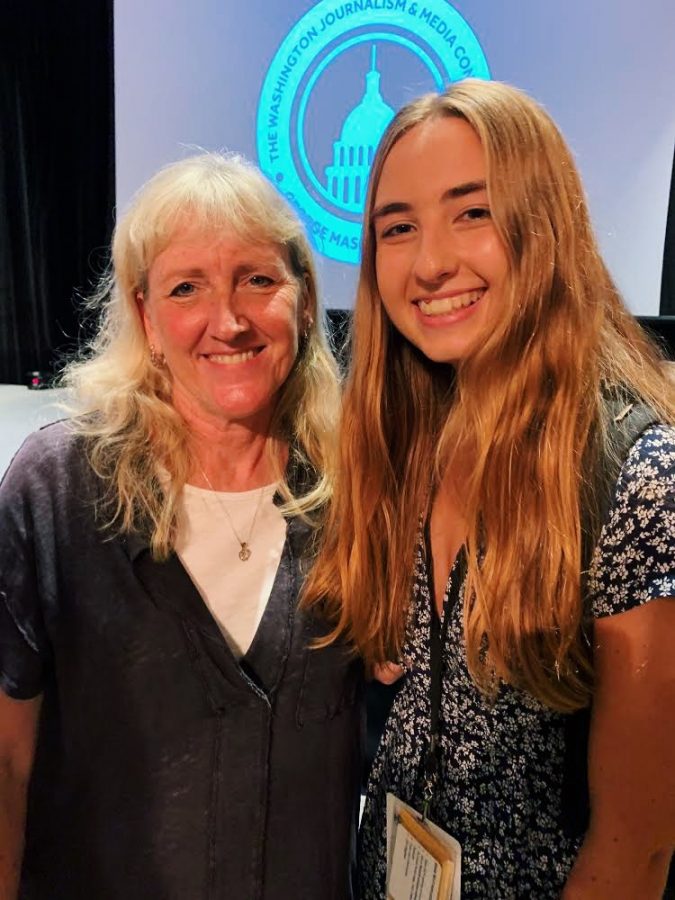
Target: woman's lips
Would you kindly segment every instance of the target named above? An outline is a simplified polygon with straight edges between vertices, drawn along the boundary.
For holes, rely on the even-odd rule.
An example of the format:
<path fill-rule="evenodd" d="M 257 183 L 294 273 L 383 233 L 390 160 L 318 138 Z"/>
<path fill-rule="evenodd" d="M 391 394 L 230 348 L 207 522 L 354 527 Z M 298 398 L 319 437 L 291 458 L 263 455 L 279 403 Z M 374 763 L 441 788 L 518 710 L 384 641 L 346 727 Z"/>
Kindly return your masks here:
<path fill-rule="evenodd" d="M 263 347 L 258 347 L 243 351 L 231 353 L 219 353 L 204 354 L 208 361 L 221 365 L 235 365 L 244 363 L 253 359 L 262 351 Z"/>
<path fill-rule="evenodd" d="M 476 303 L 482 296 L 485 292 L 486 288 L 480 288 L 446 297 L 432 298 L 425 300 L 421 299 L 415 302 L 423 316 L 430 317 L 447 315 L 469 307 Z"/>

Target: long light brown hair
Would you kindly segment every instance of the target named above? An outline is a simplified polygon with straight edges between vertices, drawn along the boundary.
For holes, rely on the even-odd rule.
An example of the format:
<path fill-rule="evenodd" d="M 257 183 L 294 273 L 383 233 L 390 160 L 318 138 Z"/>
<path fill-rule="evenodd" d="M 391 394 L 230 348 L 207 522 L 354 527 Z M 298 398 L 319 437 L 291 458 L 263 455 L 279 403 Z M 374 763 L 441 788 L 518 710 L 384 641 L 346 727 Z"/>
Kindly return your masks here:
<path fill-rule="evenodd" d="M 365 210 L 361 271 L 352 329 L 352 360 L 344 401 L 338 480 L 323 546 L 306 591 L 305 604 L 322 604 L 335 625 L 329 640 L 347 636 L 371 665 L 398 658 L 403 643 L 420 515 L 427 510 L 429 494 L 454 459 L 471 461 L 465 492 L 468 570 L 463 601 L 467 664 L 478 686 L 490 692 L 499 677 L 529 692 L 553 709 L 569 711 L 587 704 L 592 686 L 592 663 L 584 635 L 581 584 L 583 530 L 598 536 L 596 487 L 609 446 L 606 396 L 613 391 L 648 402 L 667 423 L 675 419 L 672 388 L 664 374 L 660 355 L 624 305 L 597 249 L 580 179 L 569 150 L 551 118 L 526 94 L 503 84 L 466 79 L 439 95 L 426 95 L 403 108 L 389 125 L 374 159 Z M 488 193 L 492 216 L 509 258 L 509 276 L 499 323 L 470 358 L 456 368 L 432 363 L 395 330 L 379 298 L 375 270 L 376 244 L 370 219 L 383 165 L 394 144 L 415 125 L 443 115 L 463 118 L 477 131 L 486 156 Z"/>
<path fill-rule="evenodd" d="M 270 428 L 270 448 L 289 443 L 294 454 L 317 471 L 315 488 L 303 496 L 293 496 L 282 471 L 278 473 L 288 513 L 303 514 L 323 508 L 331 493 L 331 474 L 339 400 L 338 369 L 329 348 L 313 258 L 300 220 L 259 170 L 239 156 L 204 153 L 164 167 L 142 187 L 116 226 L 112 248 L 112 266 L 89 305 L 100 318 L 97 333 L 81 357 L 66 366 L 63 381 L 71 390 L 72 428 L 86 437 L 90 461 L 105 487 L 105 497 L 101 504 L 101 520 L 115 533 L 129 531 L 141 523 L 149 530 L 154 554 L 161 559 L 169 553 L 174 538 L 178 498 L 192 466 L 187 427 L 171 403 L 171 376 L 167 369 L 154 367 L 137 306 L 137 295 L 146 289 L 148 272 L 156 256 L 168 245 L 176 229 L 187 220 L 193 229 L 209 234 L 229 228 L 254 242 L 271 242 L 285 248 L 308 314 L 307 325 L 293 368 L 280 391 Z"/>

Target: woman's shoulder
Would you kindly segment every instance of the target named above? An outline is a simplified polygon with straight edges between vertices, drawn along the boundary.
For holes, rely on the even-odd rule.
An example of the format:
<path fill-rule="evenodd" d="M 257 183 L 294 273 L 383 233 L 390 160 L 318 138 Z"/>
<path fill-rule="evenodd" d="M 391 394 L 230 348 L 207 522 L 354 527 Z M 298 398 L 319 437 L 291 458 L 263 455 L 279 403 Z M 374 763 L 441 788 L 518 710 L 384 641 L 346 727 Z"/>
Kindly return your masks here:
<path fill-rule="evenodd" d="M 616 614 L 653 599 L 675 596 L 675 427 L 663 424 L 654 424 L 645 429 L 634 442 L 623 463 L 615 489 L 612 506 L 596 547 L 589 574 L 589 592 L 594 615 L 601 616 Z"/>
<path fill-rule="evenodd" d="M 54 491 L 63 486 L 64 479 L 70 481 L 69 473 L 81 473 L 85 459 L 82 436 L 73 427 L 71 420 L 60 420 L 43 427 L 32 433 L 25 439 L 14 456 L 2 480 L 3 491 L 23 489 L 39 484 L 45 485 Z"/>
<path fill-rule="evenodd" d="M 638 488 L 659 481 L 672 485 L 675 474 L 675 426 L 660 423 L 649 426 L 638 436 L 630 449 L 622 467 L 617 487 L 617 494 L 629 487 Z"/>

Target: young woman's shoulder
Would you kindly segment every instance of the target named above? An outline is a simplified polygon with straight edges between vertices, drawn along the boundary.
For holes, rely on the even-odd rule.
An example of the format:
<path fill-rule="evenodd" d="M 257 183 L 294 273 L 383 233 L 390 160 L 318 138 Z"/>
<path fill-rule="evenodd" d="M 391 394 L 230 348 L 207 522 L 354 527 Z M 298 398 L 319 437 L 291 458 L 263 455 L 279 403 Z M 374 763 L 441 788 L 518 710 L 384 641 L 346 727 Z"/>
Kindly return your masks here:
<path fill-rule="evenodd" d="M 597 544 L 589 572 L 588 590 L 594 617 L 600 617 L 619 613 L 657 598 L 675 597 L 675 427 L 659 424 L 648 427 L 635 441 L 624 462 L 617 483 L 613 503 Z"/>
<path fill-rule="evenodd" d="M 628 455 L 622 470 L 618 485 L 619 490 L 623 482 L 639 484 L 652 483 L 663 480 L 664 486 L 670 483 L 671 488 L 675 471 L 675 426 L 660 424 L 656 424 L 649 427 L 637 438 Z"/>

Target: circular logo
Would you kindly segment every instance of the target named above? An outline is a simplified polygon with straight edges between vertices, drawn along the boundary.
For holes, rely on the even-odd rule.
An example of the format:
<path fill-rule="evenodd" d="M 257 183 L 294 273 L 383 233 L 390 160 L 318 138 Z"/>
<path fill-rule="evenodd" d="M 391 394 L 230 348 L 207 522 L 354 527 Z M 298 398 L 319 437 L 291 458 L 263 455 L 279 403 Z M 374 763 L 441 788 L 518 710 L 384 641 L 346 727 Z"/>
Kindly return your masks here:
<path fill-rule="evenodd" d="M 467 77 L 490 78 L 490 71 L 479 41 L 467 22 L 446 0 L 415 2 L 408 0 L 321 0 L 295 24 L 282 42 L 267 72 L 260 95 L 257 117 L 257 149 L 260 167 L 299 212 L 315 250 L 334 260 L 355 264 L 359 261 L 362 216 L 369 171 L 377 144 L 398 108 L 416 96 Z"/>

